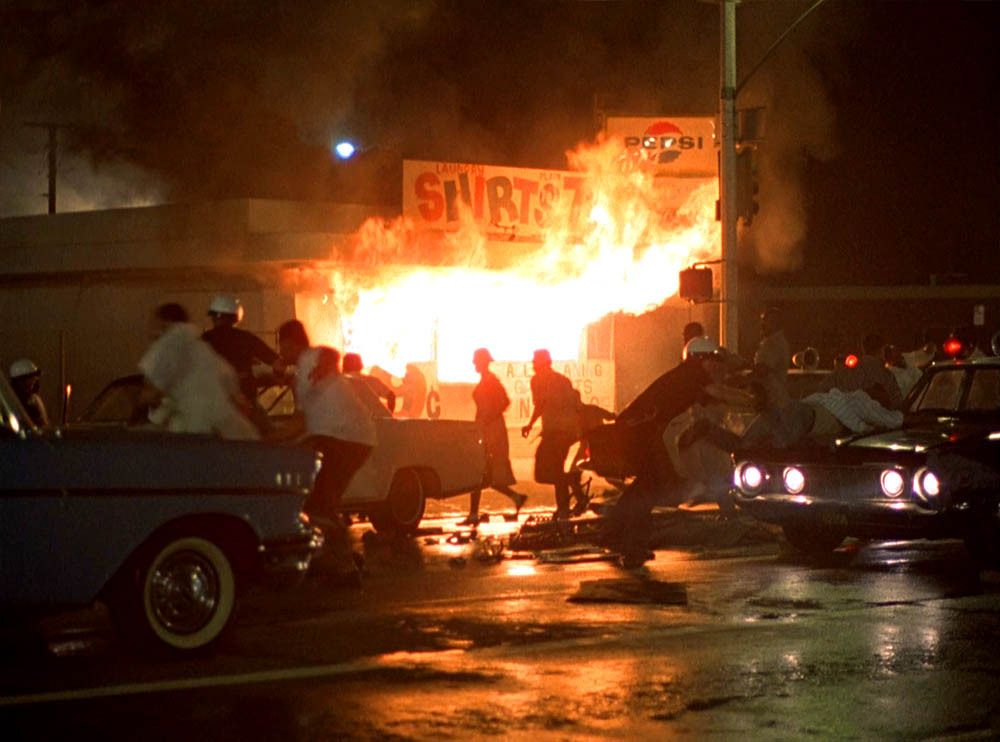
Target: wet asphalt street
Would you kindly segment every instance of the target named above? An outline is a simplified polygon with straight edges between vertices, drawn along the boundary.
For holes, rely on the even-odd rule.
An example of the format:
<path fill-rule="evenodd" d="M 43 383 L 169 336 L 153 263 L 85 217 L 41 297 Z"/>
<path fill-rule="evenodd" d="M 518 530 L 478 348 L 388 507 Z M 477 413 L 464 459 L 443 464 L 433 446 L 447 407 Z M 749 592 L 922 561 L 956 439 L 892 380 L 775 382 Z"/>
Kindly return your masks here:
<path fill-rule="evenodd" d="M 108 738 L 166 740 L 464 739 L 486 737 L 513 739 L 661 739 L 675 736 L 770 739 L 985 739 L 1000 736 L 1000 577 L 977 571 L 959 542 L 853 543 L 821 561 L 796 558 L 777 542 L 721 537 L 680 549 L 660 549 L 646 570 L 632 574 L 592 555 L 555 563 L 508 552 L 500 562 L 480 561 L 467 544 L 447 543 L 457 518 L 439 506 L 422 537 L 396 543 L 374 537 L 363 524 L 352 529 L 368 560 L 362 588 L 334 586 L 314 577 L 287 593 L 250 595 L 243 601 L 238 623 L 212 657 L 180 660 L 134 657 L 119 648 L 99 612 L 48 621 L 46 651 L 27 641 L 6 645 L 0 680 L 0 721 L 5 739 Z M 684 514 L 692 528 L 718 529 L 710 512 Z M 613 581 L 583 586 L 588 597 L 654 602 L 574 602 L 582 583 Z M 500 538 L 517 526 L 494 517 L 489 527 Z"/>

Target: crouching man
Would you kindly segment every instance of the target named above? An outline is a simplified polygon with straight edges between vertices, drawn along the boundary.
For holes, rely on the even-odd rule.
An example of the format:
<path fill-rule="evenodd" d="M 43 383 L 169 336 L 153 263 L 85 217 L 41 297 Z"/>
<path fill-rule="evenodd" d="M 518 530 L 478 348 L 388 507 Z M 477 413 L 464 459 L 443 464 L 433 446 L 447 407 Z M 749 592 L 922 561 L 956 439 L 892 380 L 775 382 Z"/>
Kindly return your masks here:
<path fill-rule="evenodd" d="M 685 347 L 681 364 L 663 374 L 620 413 L 616 420 L 629 472 L 634 478 L 607 517 L 602 541 L 608 546 L 618 551 L 626 568 L 638 567 L 649 558 L 648 552 L 651 533 L 651 509 L 656 504 L 676 504 L 684 491 L 683 479 L 671 461 L 664 443 L 668 425 L 695 404 L 715 400 L 728 404 L 747 405 L 751 400 L 747 393 L 723 384 L 728 370 L 725 353 L 714 340 L 704 336 L 691 339 Z"/>
<path fill-rule="evenodd" d="M 341 498 L 354 475 L 368 458 L 376 442 L 376 430 L 372 413 L 356 395 L 349 381 L 341 374 L 339 351 L 328 347 L 311 347 L 306 331 L 301 322 L 292 319 L 281 326 L 278 333 L 281 356 L 287 364 L 295 366 L 294 385 L 296 412 L 292 419 L 275 434 L 275 439 L 286 440 L 300 439 L 321 453 L 324 461 L 304 510 L 326 535 L 329 554 L 326 569 L 337 577 L 350 581 L 357 580 L 357 567 L 352 557 L 348 532 L 338 513 Z"/>

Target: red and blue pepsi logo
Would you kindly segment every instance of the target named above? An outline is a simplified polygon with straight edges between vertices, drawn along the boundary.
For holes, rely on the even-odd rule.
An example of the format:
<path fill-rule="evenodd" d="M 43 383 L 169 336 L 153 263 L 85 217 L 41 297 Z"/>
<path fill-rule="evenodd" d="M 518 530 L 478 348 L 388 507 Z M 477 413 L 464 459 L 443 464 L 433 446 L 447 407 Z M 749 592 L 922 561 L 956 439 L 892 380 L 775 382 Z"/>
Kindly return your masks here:
<path fill-rule="evenodd" d="M 671 121 L 661 120 L 650 124 L 640 136 L 628 136 L 624 138 L 626 147 L 640 149 L 650 161 L 660 164 L 667 164 L 677 161 L 685 151 L 704 149 L 704 137 L 685 135 L 682 129 Z"/>

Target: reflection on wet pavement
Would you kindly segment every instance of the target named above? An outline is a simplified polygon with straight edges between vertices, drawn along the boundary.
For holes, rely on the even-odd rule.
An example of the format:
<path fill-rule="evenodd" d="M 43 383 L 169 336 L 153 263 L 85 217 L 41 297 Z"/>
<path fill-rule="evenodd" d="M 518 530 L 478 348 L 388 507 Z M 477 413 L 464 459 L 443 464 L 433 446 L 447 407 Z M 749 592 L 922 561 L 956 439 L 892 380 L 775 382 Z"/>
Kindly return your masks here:
<path fill-rule="evenodd" d="M 433 524 L 416 539 L 386 539 L 363 527 L 353 529 L 367 561 L 361 590 L 334 590 L 311 581 L 277 601 L 259 596 L 246 602 L 242 622 L 212 663 L 126 663 L 113 650 L 79 662 L 77 672 L 53 661 L 7 683 L 77 684 L 330 666 L 329 675 L 211 689 L 64 705 L 58 715 L 45 708 L 18 710 L 16 720 L 30 726 L 35 738 L 55 737 L 66 726 L 114 718 L 133 724 L 138 738 L 178 739 L 196 722 L 200 738 L 255 739 L 255 729 L 281 727 L 287 739 L 464 739 L 482 737 L 553 739 L 601 737 L 659 739 L 671 736 L 848 739 L 961 735 L 985 737 L 1000 730 L 995 687 L 1000 646 L 1000 588 L 982 581 L 959 543 L 856 543 L 826 558 L 806 560 L 772 550 L 749 549 L 720 553 L 706 549 L 661 550 L 638 578 L 602 561 L 544 562 L 529 554 L 480 561 L 452 523 Z M 567 602 L 583 583 L 611 580 L 626 584 L 663 583 L 683 589 L 687 603 L 672 605 Z M 464 566 L 452 567 L 451 558 L 469 554 Z"/>

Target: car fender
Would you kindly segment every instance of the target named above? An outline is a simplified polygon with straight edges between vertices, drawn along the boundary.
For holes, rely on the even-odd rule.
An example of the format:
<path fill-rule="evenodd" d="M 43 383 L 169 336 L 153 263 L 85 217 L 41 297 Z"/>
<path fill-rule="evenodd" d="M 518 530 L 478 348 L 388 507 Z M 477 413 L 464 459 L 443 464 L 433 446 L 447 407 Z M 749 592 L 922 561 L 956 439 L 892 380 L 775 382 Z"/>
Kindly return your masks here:
<path fill-rule="evenodd" d="M 402 420 L 390 418 L 376 419 L 377 442 L 370 456 L 354 476 L 343 496 L 342 503 L 345 508 L 382 502 L 387 498 L 395 473 L 405 469 L 416 469 L 423 472 L 432 472 L 438 483 L 434 497 L 470 492 L 481 484 L 485 465 L 485 455 L 478 426 L 470 421 L 442 420 Z"/>

